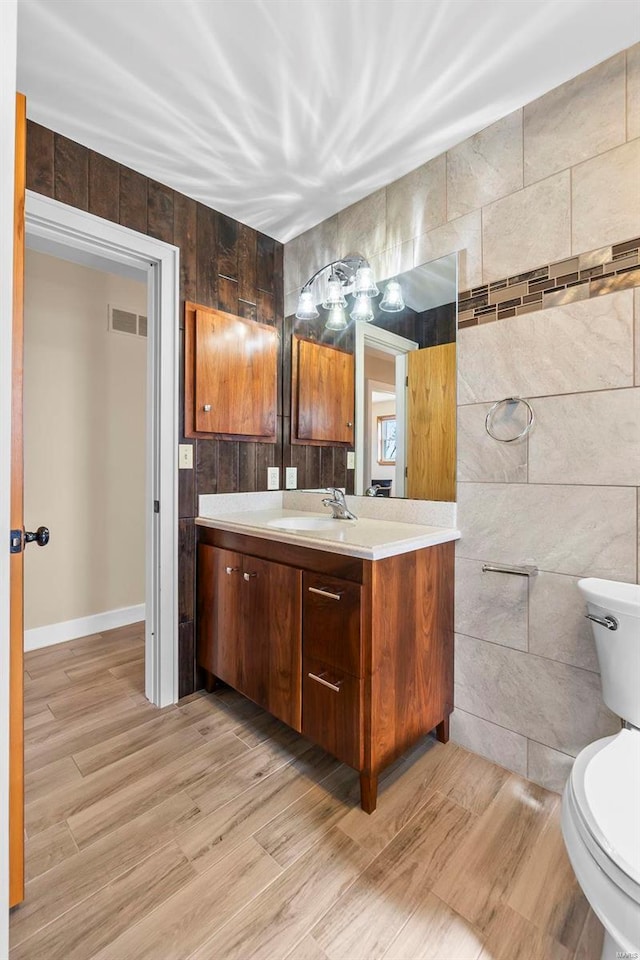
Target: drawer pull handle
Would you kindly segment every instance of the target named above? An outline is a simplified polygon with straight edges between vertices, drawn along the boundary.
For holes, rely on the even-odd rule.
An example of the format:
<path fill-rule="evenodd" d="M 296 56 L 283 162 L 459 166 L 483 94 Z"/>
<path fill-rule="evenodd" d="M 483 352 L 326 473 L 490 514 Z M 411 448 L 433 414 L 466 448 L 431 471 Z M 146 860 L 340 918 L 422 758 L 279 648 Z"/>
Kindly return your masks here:
<path fill-rule="evenodd" d="M 335 593 L 325 590 L 318 588 L 313 587 L 309 587 L 308 590 L 313 593 L 325 597 L 336 600 L 341 600 L 341 594 Z"/>
<path fill-rule="evenodd" d="M 327 687 L 333 691 L 339 693 L 340 691 L 340 687 L 326 680 L 321 677 L 309 672 L 308 675 L 309 678 Z"/>
<path fill-rule="evenodd" d="M 257 578 L 257 574 L 254 572 L 245 572 L 243 575 L 245 581 L 249 581 L 253 578 Z"/>
<path fill-rule="evenodd" d="M 230 575 L 235 572 L 238 572 L 239 568 L 238 567 L 226 566 L 225 571 L 227 575 Z"/>

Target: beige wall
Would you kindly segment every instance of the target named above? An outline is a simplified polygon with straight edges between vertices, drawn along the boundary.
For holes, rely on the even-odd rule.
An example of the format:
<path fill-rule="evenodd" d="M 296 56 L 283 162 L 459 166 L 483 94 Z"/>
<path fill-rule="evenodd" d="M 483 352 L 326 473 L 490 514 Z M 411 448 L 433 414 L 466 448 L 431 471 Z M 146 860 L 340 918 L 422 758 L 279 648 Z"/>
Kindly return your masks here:
<path fill-rule="evenodd" d="M 640 327 L 640 292 L 629 289 L 459 331 L 459 379 L 458 515 L 462 538 L 458 545 L 456 596 L 456 685 L 452 735 L 462 744 L 553 789 L 561 789 L 574 755 L 588 742 L 617 729 L 620 723 L 603 706 L 593 643 L 575 583 L 581 575 L 633 581 L 638 577 L 638 498 L 640 481 L 640 378 L 633 351 Z M 290 242 L 285 248 L 285 288 L 290 312 L 298 286 L 325 262 L 354 249 L 369 257 L 381 277 L 457 250 L 461 253 L 461 291 L 640 235 L 640 45 L 636 45 L 549 93 Z M 538 419 L 527 443 L 504 445 L 489 441 L 483 429 L 488 403 L 513 394 L 530 398 Z M 482 561 L 538 564 L 541 574 L 533 581 L 481 573 Z"/>
<path fill-rule="evenodd" d="M 29 530 L 45 523 L 51 530 L 51 543 L 45 548 L 30 546 L 25 555 L 25 629 L 44 626 L 144 602 L 144 520 L 146 339 L 107 332 L 107 304 L 146 314 L 146 285 L 28 250 L 26 263 L 24 431 L 25 441 L 25 522 Z"/>

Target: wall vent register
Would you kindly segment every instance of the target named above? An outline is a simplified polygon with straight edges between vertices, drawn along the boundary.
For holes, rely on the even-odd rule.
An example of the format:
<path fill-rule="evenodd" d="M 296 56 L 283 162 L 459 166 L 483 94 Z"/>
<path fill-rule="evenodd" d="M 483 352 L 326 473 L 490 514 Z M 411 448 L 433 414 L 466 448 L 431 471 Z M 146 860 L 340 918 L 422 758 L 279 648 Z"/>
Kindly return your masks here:
<path fill-rule="evenodd" d="M 147 337 L 147 317 L 136 313 L 109 305 L 108 308 L 108 328 L 109 332 L 125 333 L 126 334 L 141 337 Z"/>

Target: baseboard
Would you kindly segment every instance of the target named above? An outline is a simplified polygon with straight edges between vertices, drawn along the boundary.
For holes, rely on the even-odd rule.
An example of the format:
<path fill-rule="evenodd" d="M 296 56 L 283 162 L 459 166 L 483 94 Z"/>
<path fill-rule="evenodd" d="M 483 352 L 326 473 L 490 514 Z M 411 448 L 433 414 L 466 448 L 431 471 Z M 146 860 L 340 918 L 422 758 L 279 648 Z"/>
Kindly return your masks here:
<path fill-rule="evenodd" d="M 27 630 L 24 634 L 24 651 L 30 651 L 67 641 L 102 632 L 133 623 L 145 620 L 145 603 L 133 606 L 111 610 L 84 617 Z"/>

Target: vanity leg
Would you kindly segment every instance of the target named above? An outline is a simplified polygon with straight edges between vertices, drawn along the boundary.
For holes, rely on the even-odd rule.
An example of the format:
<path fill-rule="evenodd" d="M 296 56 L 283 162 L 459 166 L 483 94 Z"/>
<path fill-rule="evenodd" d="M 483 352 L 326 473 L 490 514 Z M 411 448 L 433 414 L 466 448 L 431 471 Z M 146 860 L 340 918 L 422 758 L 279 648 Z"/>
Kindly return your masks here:
<path fill-rule="evenodd" d="M 211 693 L 215 690 L 218 685 L 218 681 L 216 677 L 212 674 L 207 671 L 205 671 L 204 687 L 207 693 Z"/>
<path fill-rule="evenodd" d="M 444 718 L 441 723 L 436 726 L 436 736 L 438 741 L 442 743 L 447 743 L 449 740 L 449 720 L 450 716 L 448 713 Z"/>
<path fill-rule="evenodd" d="M 374 812 L 376 808 L 377 799 L 378 777 L 377 773 L 368 774 L 364 772 L 360 772 L 361 807 L 366 813 L 370 814 Z"/>

